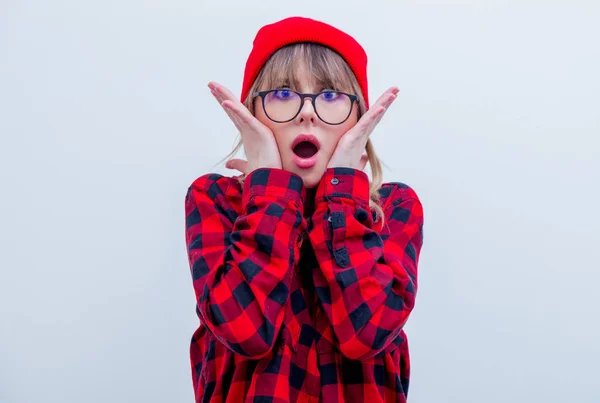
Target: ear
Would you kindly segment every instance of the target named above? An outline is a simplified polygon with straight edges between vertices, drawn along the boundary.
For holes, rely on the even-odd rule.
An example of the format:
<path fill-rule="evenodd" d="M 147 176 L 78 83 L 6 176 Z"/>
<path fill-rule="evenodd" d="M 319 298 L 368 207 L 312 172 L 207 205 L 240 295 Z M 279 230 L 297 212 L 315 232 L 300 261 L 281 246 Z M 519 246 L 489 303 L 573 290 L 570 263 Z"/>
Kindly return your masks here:
<path fill-rule="evenodd" d="M 369 159 L 366 153 L 363 153 L 361 156 L 360 162 L 359 164 L 360 170 L 364 170 L 365 167 Z"/>

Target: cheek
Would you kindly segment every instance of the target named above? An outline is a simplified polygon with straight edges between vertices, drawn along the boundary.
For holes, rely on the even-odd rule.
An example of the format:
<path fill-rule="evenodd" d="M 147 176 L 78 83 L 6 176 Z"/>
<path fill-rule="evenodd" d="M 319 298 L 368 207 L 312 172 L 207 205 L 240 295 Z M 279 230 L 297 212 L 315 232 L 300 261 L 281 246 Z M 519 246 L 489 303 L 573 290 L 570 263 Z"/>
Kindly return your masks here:
<path fill-rule="evenodd" d="M 265 114 L 260 103 L 255 103 L 255 118 L 269 129 L 273 133 L 283 165 L 284 169 L 293 170 L 295 166 L 292 161 L 293 153 L 289 147 L 295 136 L 298 130 L 288 124 L 282 124 L 271 121 Z"/>
<path fill-rule="evenodd" d="M 270 129 L 273 130 L 271 126 L 272 122 L 265 114 L 260 102 L 258 98 L 257 98 L 254 103 L 254 114 L 255 118 Z"/>
<path fill-rule="evenodd" d="M 339 141 L 343 136 L 345 134 L 357 124 L 357 117 L 354 113 L 347 121 L 342 124 L 338 126 L 333 126 L 329 132 L 328 139 L 331 139 L 331 143 L 333 143 L 333 147 L 335 147 Z"/>
<path fill-rule="evenodd" d="M 280 141 L 281 133 L 280 134 L 281 125 L 271 121 L 266 115 L 259 101 L 255 101 L 254 108 L 254 115 L 257 120 L 268 128 L 273 134 L 278 145 L 280 145 Z"/>
<path fill-rule="evenodd" d="M 356 107 L 354 107 L 351 115 L 344 123 L 340 125 L 335 127 L 335 129 L 337 136 L 338 141 L 340 139 L 339 138 L 353 127 L 358 123 L 358 112 Z"/>
<path fill-rule="evenodd" d="M 345 126 L 345 132 L 354 126 L 358 123 L 358 108 L 356 105 L 353 109 L 352 115 L 348 118 L 348 120 L 341 126 Z"/>

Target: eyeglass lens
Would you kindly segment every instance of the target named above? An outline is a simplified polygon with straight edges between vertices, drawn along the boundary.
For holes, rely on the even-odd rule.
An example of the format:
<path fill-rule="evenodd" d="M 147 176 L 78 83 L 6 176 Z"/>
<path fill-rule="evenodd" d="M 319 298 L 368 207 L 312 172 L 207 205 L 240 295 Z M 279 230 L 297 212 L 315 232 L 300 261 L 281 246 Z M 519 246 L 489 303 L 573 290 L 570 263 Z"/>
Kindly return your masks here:
<path fill-rule="evenodd" d="M 299 111 L 302 105 L 302 99 L 297 93 L 287 90 L 275 90 L 268 93 L 264 99 L 264 104 L 265 112 L 270 119 L 279 122 L 284 122 L 293 119 Z M 350 113 L 352 105 L 351 98 L 347 95 L 339 92 L 331 91 L 327 91 L 318 95 L 315 100 L 315 107 L 317 115 L 324 121 L 331 124 L 338 124 L 344 121 Z"/>

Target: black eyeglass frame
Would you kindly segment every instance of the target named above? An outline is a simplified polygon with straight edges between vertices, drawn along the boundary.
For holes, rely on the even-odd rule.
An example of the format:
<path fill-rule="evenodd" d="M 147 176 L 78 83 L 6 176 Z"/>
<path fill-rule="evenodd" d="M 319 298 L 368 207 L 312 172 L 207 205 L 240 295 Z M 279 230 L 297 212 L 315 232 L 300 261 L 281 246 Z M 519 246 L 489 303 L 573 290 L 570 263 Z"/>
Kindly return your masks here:
<path fill-rule="evenodd" d="M 262 91 L 253 93 L 253 100 L 257 97 L 261 97 L 262 106 L 266 116 L 272 121 L 276 123 L 286 123 L 295 119 L 301 111 L 304 105 L 305 98 L 311 98 L 311 102 L 314 110 L 320 120 L 329 125 L 339 125 L 344 123 L 351 115 L 355 102 L 358 103 L 358 96 L 353 94 L 346 93 L 341 91 L 327 90 L 315 94 L 305 93 L 300 93 L 287 88 L 278 88 L 270 90 Z M 266 95 L 276 91 L 288 91 L 296 94 L 301 98 L 300 106 L 296 114 L 291 119 L 284 121 L 278 121 L 271 118 L 266 111 L 265 102 Z M 345 119 L 338 123 L 330 123 L 324 120 L 318 113 L 315 102 L 317 97 L 326 93 L 336 93 L 345 95 L 349 97 L 351 102 L 351 106 L 348 114 Z"/>

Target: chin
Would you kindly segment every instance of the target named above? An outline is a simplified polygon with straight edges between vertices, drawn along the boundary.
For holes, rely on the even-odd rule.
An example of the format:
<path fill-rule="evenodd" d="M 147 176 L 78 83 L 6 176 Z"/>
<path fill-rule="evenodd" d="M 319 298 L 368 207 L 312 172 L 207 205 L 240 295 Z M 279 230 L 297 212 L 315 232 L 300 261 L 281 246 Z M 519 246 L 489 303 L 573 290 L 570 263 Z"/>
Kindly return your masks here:
<path fill-rule="evenodd" d="M 284 166 L 283 169 L 287 170 L 301 177 L 305 188 L 312 188 L 317 187 L 324 173 L 323 169 L 317 165 L 310 169 L 302 169 L 298 167 L 294 164 L 290 164 L 289 166 Z"/>
<path fill-rule="evenodd" d="M 301 177 L 303 181 L 304 187 L 309 189 L 312 188 L 316 188 L 319 184 L 323 176 L 324 171 L 320 169 L 313 169 L 308 172 L 298 173 Z"/>

